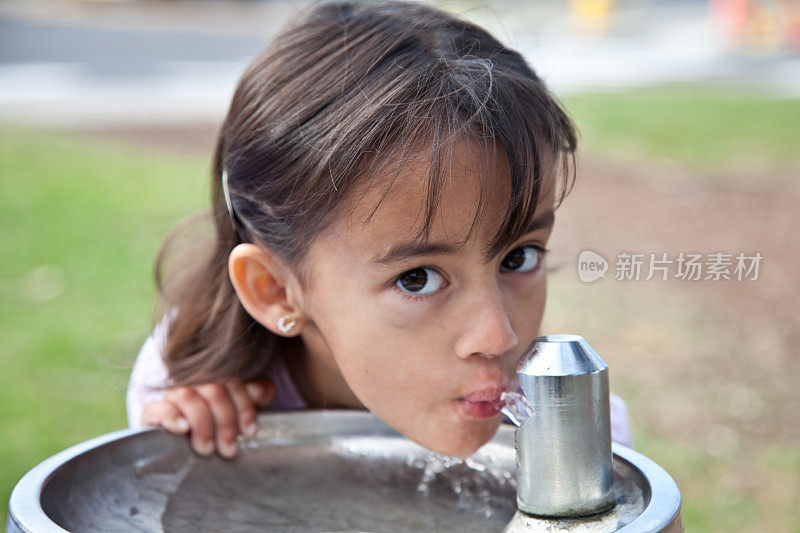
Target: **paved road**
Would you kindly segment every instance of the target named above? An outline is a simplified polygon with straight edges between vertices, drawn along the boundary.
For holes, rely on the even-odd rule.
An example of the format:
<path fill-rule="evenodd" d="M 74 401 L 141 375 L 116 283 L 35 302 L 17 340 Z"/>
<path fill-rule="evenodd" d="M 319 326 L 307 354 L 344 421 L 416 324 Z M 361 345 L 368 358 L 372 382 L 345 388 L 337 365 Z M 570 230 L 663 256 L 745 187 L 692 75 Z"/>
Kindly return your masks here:
<path fill-rule="evenodd" d="M 0 114 L 13 118 L 41 122 L 82 122 L 215 120 L 221 115 L 233 89 L 233 84 L 248 60 L 264 46 L 268 39 L 264 36 L 142 29 L 109 29 L 88 25 L 44 24 L 21 19 L 0 18 Z"/>
<path fill-rule="evenodd" d="M 87 23 L 85 17 L 50 17 L 40 12 L 35 17 L 13 12 L 0 12 L 0 118 L 50 123 L 112 123 L 216 121 L 224 114 L 235 82 L 248 60 L 268 41 L 270 34 L 262 28 L 257 31 L 247 17 L 232 18 L 214 27 L 213 18 L 203 26 L 178 25 L 177 21 L 191 20 L 187 13 L 176 12 L 173 25 L 155 10 L 150 16 L 154 24 L 146 24 L 148 13 L 140 10 L 136 25 L 104 20 Z M 754 85 L 800 98 L 800 59 L 797 55 L 747 56 L 730 52 L 711 26 L 704 1 L 637 1 L 620 14 L 612 31 L 601 40 L 571 33 L 566 25 L 566 15 L 553 1 L 536 4 L 538 11 L 531 11 L 528 3 L 509 0 L 493 11 L 465 11 L 524 53 L 557 93 L 621 88 L 675 81 L 711 81 Z M 274 19 L 285 18 L 286 10 L 277 10 Z M 176 9 L 191 9 L 191 5 L 178 3 Z M 520 11 L 506 8 L 518 4 Z"/>

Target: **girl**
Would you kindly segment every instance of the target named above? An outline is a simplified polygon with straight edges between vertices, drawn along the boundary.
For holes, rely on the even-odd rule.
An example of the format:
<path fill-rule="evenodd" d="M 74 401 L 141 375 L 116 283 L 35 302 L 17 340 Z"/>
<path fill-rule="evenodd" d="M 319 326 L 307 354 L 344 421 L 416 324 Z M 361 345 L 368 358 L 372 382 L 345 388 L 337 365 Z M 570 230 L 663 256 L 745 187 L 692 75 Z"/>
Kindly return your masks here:
<path fill-rule="evenodd" d="M 192 446 L 201 454 L 235 455 L 237 434 L 255 435 L 256 408 L 366 408 L 409 438 L 439 454 L 469 456 L 493 436 L 502 420 L 494 403 L 513 380 L 518 359 L 538 334 L 546 297 L 545 255 L 556 208 L 573 183 L 576 136 L 572 122 L 523 58 L 477 26 L 428 6 L 401 2 L 322 4 L 279 34 L 243 74 L 220 134 L 212 171 L 213 244 L 184 254 L 165 277 L 160 274 L 172 240 L 168 238 L 156 262 L 156 281 L 168 312 L 143 348 L 133 370 L 127 398 L 130 425 L 159 425 L 175 433 L 189 433 Z M 615 439 L 626 440 L 627 432 L 622 404 L 614 400 Z"/>

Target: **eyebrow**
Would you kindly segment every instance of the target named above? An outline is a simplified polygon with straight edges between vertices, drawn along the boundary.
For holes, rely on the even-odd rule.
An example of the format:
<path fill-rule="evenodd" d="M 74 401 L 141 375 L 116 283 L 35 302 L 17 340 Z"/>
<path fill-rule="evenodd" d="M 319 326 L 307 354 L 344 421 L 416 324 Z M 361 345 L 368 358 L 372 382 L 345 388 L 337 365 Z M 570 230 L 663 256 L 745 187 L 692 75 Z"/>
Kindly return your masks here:
<path fill-rule="evenodd" d="M 391 248 L 386 254 L 379 258 L 373 260 L 374 263 L 383 264 L 388 264 L 419 256 L 452 254 L 456 252 L 456 247 L 450 244 L 444 243 L 403 243 Z"/>
<path fill-rule="evenodd" d="M 399 244 L 393 247 L 385 254 L 381 257 L 372 260 L 373 263 L 382 264 L 389 264 L 420 256 L 453 254 L 457 252 L 458 247 L 448 243 L 409 242 Z M 544 212 L 532 219 L 525 233 L 529 233 L 552 227 L 555 219 L 553 210 L 549 210 Z"/>
<path fill-rule="evenodd" d="M 551 228 L 554 224 L 555 218 L 554 210 L 548 208 L 548 210 L 540 214 L 532 219 L 525 233 L 529 233 L 537 231 L 543 229 L 547 229 Z"/>

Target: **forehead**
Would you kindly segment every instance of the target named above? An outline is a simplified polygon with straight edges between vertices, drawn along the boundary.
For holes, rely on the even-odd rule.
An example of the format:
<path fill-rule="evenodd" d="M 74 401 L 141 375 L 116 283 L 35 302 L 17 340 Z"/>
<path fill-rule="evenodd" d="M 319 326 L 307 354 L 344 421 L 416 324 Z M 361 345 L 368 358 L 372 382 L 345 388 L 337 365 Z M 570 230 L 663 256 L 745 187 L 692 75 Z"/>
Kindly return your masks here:
<path fill-rule="evenodd" d="M 498 230 L 504 218 L 510 192 L 509 168 L 504 150 L 498 149 L 495 157 L 473 143 L 460 141 L 444 153 L 444 159 L 440 162 L 442 182 L 435 200 L 436 208 L 431 221 L 427 241 L 444 242 L 460 245 L 472 240 L 488 243 Z M 428 213 L 431 163 L 430 150 L 419 150 L 378 175 L 356 195 L 358 199 L 351 212 L 341 222 L 340 227 L 353 243 L 369 248 L 370 252 L 379 254 L 397 242 L 419 240 Z"/>

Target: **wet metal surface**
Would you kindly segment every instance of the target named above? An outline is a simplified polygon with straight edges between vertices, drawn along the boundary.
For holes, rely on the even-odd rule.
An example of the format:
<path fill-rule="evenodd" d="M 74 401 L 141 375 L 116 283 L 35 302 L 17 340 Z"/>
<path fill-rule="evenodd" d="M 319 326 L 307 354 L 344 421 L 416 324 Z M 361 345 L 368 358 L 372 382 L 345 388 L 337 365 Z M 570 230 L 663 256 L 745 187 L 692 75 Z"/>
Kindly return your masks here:
<path fill-rule="evenodd" d="M 518 452 L 517 473 L 518 488 L 517 503 L 519 509 L 530 514 L 555 517 L 592 515 L 610 509 L 615 503 L 611 442 L 608 366 L 586 340 L 577 335 L 549 335 L 536 339 L 520 360 L 517 373 L 522 388 L 535 413 L 519 427 L 516 440 Z"/>
<path fill-rule="evenodd" d="M 260 416 L 260 434 L 254 439 L 240 441 L 240 455 L 233 461 L 194 455 L 185 439 L 159 430 L 125 430 L 89 441 L 60 453 L 37 466 L 20 481 L 11 497 L 10 531 L 165 531 L 501 531 L 510 523 L 524 526 L 524 530 L 536 530 L 537 524 L 577 531 L 575 520 L 543 520 L 516 514 L 514 426 L 503 426 L 494 439 L 466 461 L 438 456 L 407 440 L 369 413 L 353 411 L 307 411 L 299 413 L 271 413 Z M 615 455 L 614 470 L 618 502 L 614 510 L 591 519 L 597 527 L 591 531 L 611 531 L 638 517 L 650 499 L 647 481 L 626 461 Z M 41 490 L 41 507 L 36 501 Z"/>

